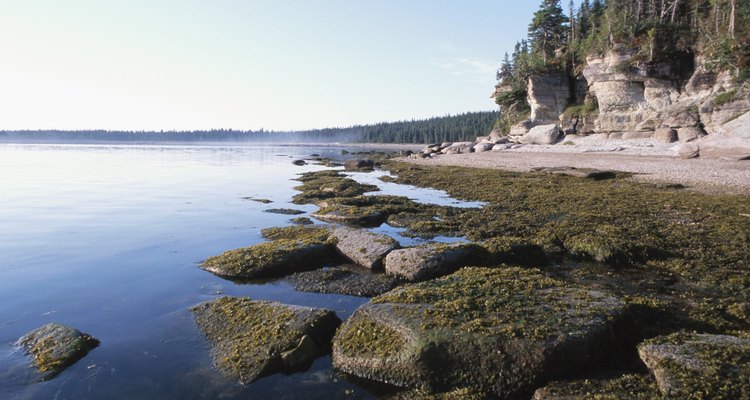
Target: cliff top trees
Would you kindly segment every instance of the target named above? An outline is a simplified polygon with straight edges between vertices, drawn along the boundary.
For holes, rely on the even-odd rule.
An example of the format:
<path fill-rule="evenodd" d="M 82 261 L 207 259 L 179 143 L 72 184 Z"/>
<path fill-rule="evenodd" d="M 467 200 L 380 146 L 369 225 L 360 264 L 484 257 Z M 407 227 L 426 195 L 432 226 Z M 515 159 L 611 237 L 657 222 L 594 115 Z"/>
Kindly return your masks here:
<path fill-rule="evenodd" d="M 543 0 L 538 11 L 534 15 L 533 19 L 528 28 L 528 35 L 531 42 L 532 56 L 541 57 L 542 63 L 546 64 L 554 58 L 555 51 L 564 46 L 567 40 L 568 26 L 566 25 L 569 21 L 563 12 L 559 0 Z"/>

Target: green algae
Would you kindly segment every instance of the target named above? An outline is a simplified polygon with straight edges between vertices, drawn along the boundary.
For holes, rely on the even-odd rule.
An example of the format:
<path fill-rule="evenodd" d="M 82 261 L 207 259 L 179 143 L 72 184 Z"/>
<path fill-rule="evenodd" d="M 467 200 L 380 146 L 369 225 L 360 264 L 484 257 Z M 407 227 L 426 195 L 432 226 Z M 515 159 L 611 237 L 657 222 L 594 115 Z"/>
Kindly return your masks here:
<path fill-rule="evenodd" d="M 674 353 L 670 356 L 661 358 L 653 369 L 660 370 L 665 379 L 669 398 L 704 400 L 711 399 L 739 399 L 750 398 L 750 344 L 746 341 L 739 343 L 708 339 L 703 335 L 680 332 L 667 336 L 663 336 L 651 339 L 639 345 L 639 349 L 648 346 L 664 346 Z"/>
<path fill-rule="evenodd" d="M 318 267 L 334 257 L 333 249 L 328 242 L 307 242 L 303 240 L 279 239 L 269 242 L 261 243 L 254 246 L 230 250 L 220 255 L 207 258 L 202 262 L 201 267 L 220 276 L 237 279 L 250 279 L 279 277 L 294 272 Z"/>
<path fill-rule="evenodd" d="M 356 354 L 366 356 L 374 356 L 385 359 L 397 356 L 402 352 L 407 342 L 403 335 L 391 327 L 377 323 L 369 319 L 358 319 L 345 330 L 341 336 L 337 338 L 342 345 L 342 350 L 349 354 Z"/>
<path fill-rule="evenodd" d="M 297 218 L 293 218 L 289 221 L 297 225 L 313 225 L 314 223 L 310 218 L 306 217 L 295 217 Z"/>
<path fill-rule="evenodd" d="M 33 364 L 39 372 L 44 380 L 53 378 L 67 367 L 73 364 L 88 353 L 92 349 L 98 346 L 100 341 L 75 329 L 56 323 L 50 323 L 32 331 L 18 340 L 17 345 L 22 346 L 27 354 L 31 356 Z"/>
<path fill-rule="evenodd" d="M 594 311 L 585 306 L 601 302 L 603 298 L 600 293 L 573 287 L 565 282 L 547 276 L 537 269 L 516 267 L 478 268 L 471 267 L 462 269 L 451 275 L 413 285 L 402 287 L 372 299 L 373 304 L 426 304 L 432 307 L 420 309 L 424 322 L 423 329 L 433 329 L 447 327 L 473 333 L 501 334 L 510 338 L 547 339 L 577 324 L 588 314 L 594 315 Z"/>
<path fill-rule="evenodd" d="M 460 217 L 451 219 L 453 231 L 472 240 L 481 241 L 499 237 L 520 237 L 527 243 L 541 246 L 554 263 L 569 260 L 600 263 L 638 272 L 609 278 L 608 284 L 630 295 L 640 294 L 670 305 L 658 311 L 669 316 L 669 324 L 662 324 L 662 333 L 688 328 L 714 332 L 745 331 L 749 327 L 725 312 L 730 304 L 749 301 L 750 295 L 750 219 L 741 216 L 750 214 L 750 197 L 738 195 L 710 195 L 631 181 L 622 176 L 612 180 L 600 181 L 540 173 L 519 173 L 474 168 L 423 166 L 392 162 L 385 165 L 401 183 L 440 189 L 457 198 L 488 203 L 481 210 L 462 209 Z M 670 282 L 653 288 L 649 282 L 658 282 L 667 275 Z M 606 269 L 593 274 L 605 278 L 614 271 Z"/>
<path fill-rule="evenodd" d="M 535 398 L 552 400 L 556 399 L 605 400 L 655 400 L 660 398 L 655 381 L 650 376 L 639 374 L 628 373 L 611 378 L 601 377 L 569 381 L 554 381 L 536 392 Z"/>
<path fill-rule="evenodd" d="M 328 228 L 320 227 L 313 227 L 301 226 L 297 226 L 277 227 L 265 228 L 261 230 L 261 234 L 267 239 L 272 240 L 279 240 L 283 239 L 300 241 L 304 243 L 323 243 L 328 241 L 330 237 L 330 231 Z"/>
<path fill-rule="evenodd" d="M 374 185 L 361 184 L 352 179 L 345 176 L 336 171 L 324 170 L 325 171 L 311 172 L 302 174 L 298 179 L 303 184 L 294 188 L 301 192 L 293 197 L 293 203 L 298 204 L 312 204 L 317 203 L 323 200 L 338 197 L 351 197 L 361 195 L 367 192 L 378 191 L 378 187 Z"/>
<path fill-rule="evenodd" d="M 201 304 L 190 309 L 195 315 L 196 323 L 212 344 L 214 363 L 222 371 L 243 383 L 249 383 L 261 377 L 286 369 L 283 358 L 284 354 L 295 349 L 304 336 L 310 336 L 320 350 L 313 357 L 324 354 L 330 347 L 330 339 L 340 322 L 333 312 L 326 310 L 288 306 L 277 303 L 251 300 L 247 298 L 223 297 L 212 302 Z"/>

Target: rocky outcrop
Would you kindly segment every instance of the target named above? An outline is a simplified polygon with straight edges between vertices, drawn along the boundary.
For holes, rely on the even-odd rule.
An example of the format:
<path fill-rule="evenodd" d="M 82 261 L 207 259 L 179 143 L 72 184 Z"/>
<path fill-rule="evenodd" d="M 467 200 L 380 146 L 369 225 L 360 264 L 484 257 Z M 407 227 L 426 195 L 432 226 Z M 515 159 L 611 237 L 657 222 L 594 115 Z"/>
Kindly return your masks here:
<path fill-rule="evenodd" d="M 387 274 L 411 281 L 420 281 L 430 279 L 448 274 L 464 266 L 480 261 L 483 250 L 479 245 L 459 243 L 461 244 L 429 244 L 391 251 L 385 258 L 385 270 Z"/>
<path fill-rule="evenodd" d="M 335 252 L 329 240 L 330 232 L 326 229 L 294 226 L 282 229 L 264 231 L 267 237 L 271 237 L 276 239 L 248 247 L 231 250 L 217 256 L 209 257 L 201 263 L 200 267 L 219 276 L 232 279 L 252 279 L 280 277 L 298 271 L 320 267 L 330 260 L 335 256 Z"/>
<path fill-rule="evenodd" d="M 660 391 L 666 398 L 673 399 L 737 399 L 750 397 L 750 339 L 724 335 L 696 334 L 678 333 L 667 336 L 648 340 L 638 346 L 638 353 L 655 377 Z"/>
<path fill-rule="evenodd" d="M 341 322 L 333 311 L 306 307 L 291 306 L 278 303 L 251 300 L 247 298 L 223 297 L 214 301 L 197 305 L 191 309 L 195 316 L 196 324 L 207 338 L 211 346 L 214 363 L 218 369 L 230 377 L 244 384 L 252 382 L 262 377 L 279 372 L 292 372 L 308 368 L 312 361 L 328 352 L 331 344 L 331 339 Z"/>
<path fill-rule="evenodd" d="M 625 311 L 624 302 L 605 293 L 575 287 L 545 276 L 538 269 L 494 268 L 465 268 L 449 276 L 412 285 L 403 286 L 373 300 L 358 309 L 341 327 L 334 338 L 332 362 L 337 369 L 350 374 L 398 386 L 433 391 L 443 391 L 461 388 L 486 392 L 492 397 L 507 398 L 528 398 L 534 388 L 549 380 L 571 372 L 594 368 L 602 357 L 612 357 L 611 346 L 616 340 L 617 324 L 621 322 Z"/>
<path fill-rule="evenodd" d="M 571 95 L 570 90 L 570 83 L 567 77 L 561 74 L 529 76 L 527 88 L 527 102 L 531 108 L 530 119 L 534 125 L 548 124 L 557 122 L 559 116 L 570 102 Z"/>
<path fill-rule="evenodd" d="M 392 238 L 386 235 L 373 233 L 366 230 L 341 226 L 334 228 L 331 232 L 331 237 L 335 243 L 336 249 L 343 255 L 360 265 L 370 269 L 382 269 L 382 262 L 388 253 L 400 247 L 399 243 Z"/>
<path fill-rule="evenodd" d="M 73 364 L 99 345 L 98 340 L 71 327 L 56 323 L 49 323 L 26 334 L 17 341 L 16 345 L 22 347 L 27 354 L 31 356 L 33 364 L 41 375 L 44 380 L 53 378 L 69 366 Z"/>

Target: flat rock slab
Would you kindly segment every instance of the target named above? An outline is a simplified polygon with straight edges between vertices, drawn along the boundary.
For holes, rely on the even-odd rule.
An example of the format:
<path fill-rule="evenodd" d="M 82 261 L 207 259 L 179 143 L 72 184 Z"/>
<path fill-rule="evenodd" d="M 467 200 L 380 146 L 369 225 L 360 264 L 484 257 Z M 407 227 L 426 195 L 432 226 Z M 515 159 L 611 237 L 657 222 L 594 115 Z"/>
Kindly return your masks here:
<path fill-rule="evenodd" d="M 320 293 L 337 294 L 367 297 L 373 297 L 388 292 L 400 284 L 399 279 L 380 273 L 374 273 L 357 265 L 349 265 L 329 268 L 323 268 L 318 270 L 293 274 L 288 279 L 295 289 L 299 291 Z"/>
<path fill-rule="evenodd" d="M 325 212 L 316 212 L 311 214 L 312 217 L 325 222 L 344 224 L 366 227 L 380 225 L 388 216 L 378 211 L 373 211 L 358 207 L 352 206 L 339 206 L 338 209 Z"/>
<path fill-rule="evenodd" d="M 252 382 L 262 377 L 280 372 L 292 372 L 307 369 L 313 360 L 327 353 L 330 349 L 331 339 L 341 322 L 332 310 L 293 306 L 273 302 L 255 301 L 247 298 L 223 297 L 214 301 L 200 304 L 192 308 L 197 325 L 207 338 L 212 348 L 212 354 L 215 366 L 228 376 L 244 384 Z"/>
<path fill-rule="evenodd" d="M 335 252 L 330 244 L 326 242 L 289 239 L 279 239 L 248 247 L 231 250 L 220 255 L 207 258 L 200 266 L 203 269 L 225 278 L 234 279 L 251 279 L 280 277 L 295 272 L 313 269 L 321 266 L 336 256 Z"/>
<path fill-rule="evenodd" d="M 20 346 L 31 356 L 33 364 L 45 380 L 53 378 L 66 368 L 85 356 L 91 350 L 99 345 L 98 340 L 71 327 L 56 323 L 49 323 L 26 334 L 17 341 L 16 345 Z"/>
<path fill-rule="evenodd" d="M 543 168 L 537 169 L 537 171 L 549 173 L 556 175 L 563 175 L 595 180 L 603 180 L 616 178 L 616 172 L 612 171 L 587 168 L 559 167 L 555 167 L 551 168 Z"/>
<path fill-rule="evenodd" d="M 672 399 L 750 399 L 750 339 L 724 335 L 678 333 L 648 340 L 638 346 L 638 353 L 655 377 L 660 391 L 666 397 Z"/>
<path fill-rule="evenodd" d="M 410 281 L 421 281 L 445 275 L 453 272 L 460 268 L 477 262 L 483 249 L 475 244 L 429 244 L 394 250 L 387 255 L 385 261 L 385 273 Z"/>
<path fill-rule="evenodd" d="M 619 326 L 624 321 L 626 305 L 622 300 L 602 292 L 577 287 L 548 277 L 534 268 L 464 268 L 449 276 L 397 288 L 360 307 L 339 329 L 334 339 L 332 360 L 335 368 L 350 374 L 398 386 L 438 392 L 462 388 L 486 392 L 493 397 L 508 398 L 530 398 L 533 389 L 548 381 L 595 366 L 597 361 L 605 357 L 612 357 L 612 346 L 617 346 Z"/>
<path fill-rule="evenodd" d="M 371 269 L 381 269 L 383 261 L 387 254 L 400 247 L 399 243 L 388 235 L 378 234 L 362 229 L 357 229 L 343 226 L 334 228 L 331 232 L 331 236 L 335 244 L 336 249 L 346 257 L 358 264 Z"/>

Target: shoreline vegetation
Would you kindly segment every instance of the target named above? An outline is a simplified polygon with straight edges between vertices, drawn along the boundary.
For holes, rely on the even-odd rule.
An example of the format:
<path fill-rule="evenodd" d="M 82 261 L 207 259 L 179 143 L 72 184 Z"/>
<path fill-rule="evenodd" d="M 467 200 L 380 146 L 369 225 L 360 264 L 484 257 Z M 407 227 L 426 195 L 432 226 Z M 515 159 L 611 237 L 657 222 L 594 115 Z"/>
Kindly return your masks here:
<path fill-rule="evenodd" d="M 750 200 L 747 196 L 688 192 L 677 186 L 635 183 L 626 172 L 591 178 L 554 174 L 547 171 L 518 172 L 454 166 L 416 165 L 373 153 L 376 165 L 390 172 L 389 182 L 440 189 L 457 199 L 485 202 L 481 209 L 421 205 L 403 197 L 378 195 L 376 186 L 360 184 L 336 170 L 302 173 L 294 203 L 319 205 L 311 217 L 338 224 L 273 228 L 263 232 L 270 241 L 211 257 L 202 267 L 222 277 L 243 280 L 263 270 L 262 276 L 296 280 L 303 273 L 308 284 L 299 289 L 335 293 L 358 292 L 379 294 L 346 319 L 329 342 L 315 343 L 313 355 L 330 345 L 335 369 L 359 378 L 394 386 L 397 398 L 518 398 L 553 399 L 562 394 L 582 399 L 594 392 L 606 398 L 744 398 L 750 391 L 750 281 Z M 466 238 L 469 243 L 424 245 L 402 248 L 391 239 L 366 232 L 365 228 L 384 222 L 406 230 L 401 235 L 428 239 L 440 235 Z M 261 344 L 246 339 L 230 345 L 235 353 L 257 353 Z M 322 252 L 316 265 L 294 262 L 313 247 Z M 218 368 L 234 371 L 239 367 L 215 349 Z M 229 330 L 244 322 L 229 318 L 223 321 Z M 291 343 L 279 352 L 301 351 Z M 361 255 L 368 255 L 367 267 L 362 267 Z M 378 285 L 379 290 L 367 291 L 368 285 Z"/>

